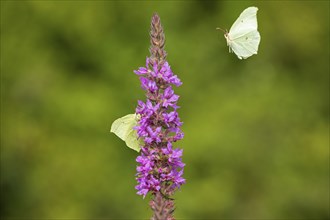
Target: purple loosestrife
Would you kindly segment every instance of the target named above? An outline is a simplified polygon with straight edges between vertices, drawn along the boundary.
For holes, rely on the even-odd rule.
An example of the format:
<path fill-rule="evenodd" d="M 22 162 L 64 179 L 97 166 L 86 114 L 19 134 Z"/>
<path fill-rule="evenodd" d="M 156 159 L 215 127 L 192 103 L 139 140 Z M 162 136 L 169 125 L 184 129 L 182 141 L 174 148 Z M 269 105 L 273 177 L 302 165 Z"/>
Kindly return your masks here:
<path fill-rule="evenodd" d="M 164 49 L 165 37 L 158 14 L 152 16 L 150 37 L 151 37 L 150 57 L 146 59 L 146 66 L 134 71 L 139 77 L 142 89 L 146 91 L 147 98 L 145 102 L 139 100 L 135 113 L 140 115 L 139 125 L 135 128 L 139 137 L 143 139 L 145 144 L 141 148 L 141 153 L 136 160 L 138 162 L 136 178 L 138 183 L 136 187 L 138 194 L 144 197 L 150 192 L 152 196 L 150 206 L 153 211 L 153 215 L 152 220 L 165 220 L 174 219 L 173 214 L 175 208 L 173 199 L 171 198 L 175 192 L 186 181 L 182 177 L 184 164 L 181 159 L 182 153 L 182 149 L 174 149 L 173 143 L 183 138 L 183 133 L 180 128 L 182 123 L 176 110 L 178 109 L 177 103 L 179 96 L 174 93 L 173 86 L 181 86 L 182 83 L 178 77 L 174 75 L 166 59 L 166 53 Z"/>

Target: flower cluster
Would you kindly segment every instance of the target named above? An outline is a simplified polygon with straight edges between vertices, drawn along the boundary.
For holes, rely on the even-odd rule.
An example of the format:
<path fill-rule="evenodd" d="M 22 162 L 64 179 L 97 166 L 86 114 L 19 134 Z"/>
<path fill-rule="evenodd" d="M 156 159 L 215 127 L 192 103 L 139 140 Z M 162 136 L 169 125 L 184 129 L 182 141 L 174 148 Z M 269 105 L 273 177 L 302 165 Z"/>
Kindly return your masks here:
<path fill-rule="evenodd" d="M 173 143 L 183 138 L 183 133 L 181 130 L 182 123 L 177 112 L 178 107 L 177 103 L 179 96 L 174 93 L 173 86 L 181 86 L 182 82 L 172 71 L 166 59 L 166 51 L 164 50 L 165 40 L 164 32 L 158 15 L 154 13 L 151 23 L 150 39 L 151 45 L 150 50 L 151 56 L 146 59 L 146 65 L 133 72 L 139 76 L 142 89 L 146 91 L 146 102 L 138 101 L 138 105 L 136 109 L 136 114 L 140 116 L 138 124 L 135 128 L 139 138 L 143 140 L 144 144 L 141 148 L 141 153 L 136 160 L 138 162 L 136 178 L 138 183 L 136 187 L 137 193 L 145 198 L 148 193 L 151 193 L 151 200 L 149 204 L 153 212 L 152 220 L 174 220 L 173 214 L 175 209 L 174 199 L 172 197 L 174 193 L 185 181 L 182 176 L 183 175 L 182 150 L 173 148 Z"/>
<path fill-rule="evenodd" d="M 180 128 L 182 123 L 176 110 L 178 109 L 177 103 L 179 96 L 174 93 L 172 85 L 179 86 L 183 83 L 173 73 L 167 61 L 161 64 L 151 59 L 147 58 L 146 67 L 142 67 L 134 71 L 140 78 L 141 86 L 146 92 L 147 99 L 146 102 L 138 101 L 138 106 L 135 112 L 141 116 L 138 127 L 136 127 L 138 136 L 144 140 L 145 145 L 141 149 L 141 155 L 135 160 L 140 164 L 137 168 L 137 178 L 138 184 L 136 187 L 138 194 L 145 196 L 149 192 L 155 193 L 160 192 L 165 195 L 169 196 L 173 195 L 174 191 L 182 185 L 185 181 L 182 177 L 184 164 L 181 162 L 182 150 L 178 149 L 173 149 L 172 143 L 183 138 L 183 133 Z"/>

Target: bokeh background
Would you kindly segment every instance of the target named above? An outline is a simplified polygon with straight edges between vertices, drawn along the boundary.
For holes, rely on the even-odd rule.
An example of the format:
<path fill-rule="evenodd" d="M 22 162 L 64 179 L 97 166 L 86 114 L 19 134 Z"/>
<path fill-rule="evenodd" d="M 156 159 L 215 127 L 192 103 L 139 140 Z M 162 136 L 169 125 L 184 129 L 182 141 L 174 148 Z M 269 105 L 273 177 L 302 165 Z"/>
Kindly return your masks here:
<path fill-rule="evenodd" d="M 135 184 L 136 153 L 125 146 L 124 142 L 109 132 L 112 121 L 122 116 L 134 112 L 138 99 L 146 99 L 133 70 L 144 65 L 148 55 L 150 18 L 154 12 L 158 12 L 165 30 L 168 60 L 173 70 L 185 84 L 175 91 L 181 96 L 179 113 L 184 123 L 185 138 L 175 145 L 184 149 L 185 175 L 187 182 L 176 194 L 176 218 L 184 219 L 328 219 L 329 212 L 329 1 L 79 1 L 1 1 L 1 218 L 76 219 L 148 219 L 151 214 L 147 200 L 136 194 Z M 259 7 L 258 18 L 261 41 L 258 55 L 242 61 L 233 54 L 229 54 L 223 34 L 215 30 L 216 27 L 229 28 L 244 9 L 253 5 Z"/>

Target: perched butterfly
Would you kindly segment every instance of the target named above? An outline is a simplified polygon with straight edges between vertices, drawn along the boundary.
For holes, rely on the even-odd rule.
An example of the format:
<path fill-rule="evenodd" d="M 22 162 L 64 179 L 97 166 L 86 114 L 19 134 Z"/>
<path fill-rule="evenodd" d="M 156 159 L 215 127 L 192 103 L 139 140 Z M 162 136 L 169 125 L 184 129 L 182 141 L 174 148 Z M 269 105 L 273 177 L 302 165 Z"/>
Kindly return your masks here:
<path fill-rule="evenodd" d="M 138 138 L 137 132 L 133 128 L 138 125 L 139 117 L 139 115 L 133 114 L 129 114 L 125 116 L 118 119 L 113 122 L 111 128 L 110 132 L 112 132 L 115 134 L 124 141 L 128 147 L 138 152 L 139 152 L 142 145 L 143 145 L 143 141 L 142 140 Z"/>
<path fill-rule="evenodd" d="M 258 9 L 257 7 L 249 7 L 243 11 L 238 18 L 234 23 L 228 32 L 226 31 L 224 35 L 225 38 L 229 47 L 229 52 L 234 52 L 239 59 L 245 59 L 253 55 L 253 54 L 257 54 L 260 41 L 260 34 L 257 29 L 258 25 L 256 16 Z M 219 29 L 221 28 L 216 28 Z"/>

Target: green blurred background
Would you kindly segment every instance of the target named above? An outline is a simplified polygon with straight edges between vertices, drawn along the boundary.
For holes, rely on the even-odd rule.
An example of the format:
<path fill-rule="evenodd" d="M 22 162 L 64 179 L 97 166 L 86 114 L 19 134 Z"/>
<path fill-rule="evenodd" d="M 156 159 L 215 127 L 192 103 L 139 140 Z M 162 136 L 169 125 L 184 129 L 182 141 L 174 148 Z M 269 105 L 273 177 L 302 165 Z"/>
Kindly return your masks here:
<path fill-rule="evenodd" d="M 179 113 L 184 123 L 185 138 L 175 145 L 184 149 L 185 175 L 187 182 L 176 195 L 176 218 L 181 219 L 299 219 L 328 219 L 329 213 L 329 1 L 101 1 L 1 1 L 1 217 L 8 218 L 142 219 L 148 219 L 151 215 L 148 200 L 136 195 L 135 184 L 136 153 L 125 146 L 124 142 L 109 132 L 111 124 L 115 119 L 133 112 L 139 99 L 145 100 L 144 93 L 133 70 L 144 65 L 148 55 L 150 20 L 153 12 L 158 12 L 165 30 L 168 60 L 173 70 L 185 84 L 175 91 L 181 96 Z M 229 52 L 222 32 L 215 31 L 216 27 L 229 28 L 244 9 L 253 5 L 259 7 L 258 19 L 261 42 L 258 55 L 242 61 Z"/>

